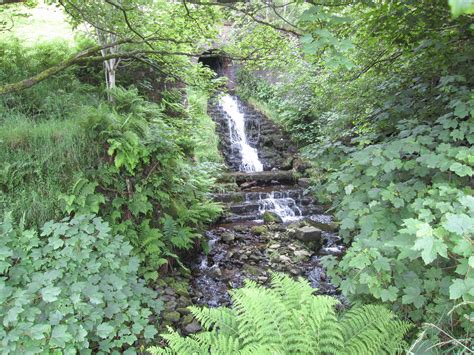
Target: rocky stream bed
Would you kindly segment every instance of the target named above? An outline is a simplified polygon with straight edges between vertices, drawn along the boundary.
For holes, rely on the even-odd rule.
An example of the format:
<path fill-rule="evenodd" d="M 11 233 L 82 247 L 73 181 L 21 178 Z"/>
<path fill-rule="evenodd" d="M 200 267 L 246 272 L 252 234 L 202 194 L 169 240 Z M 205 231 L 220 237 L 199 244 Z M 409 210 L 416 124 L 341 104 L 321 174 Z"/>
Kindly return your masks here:
<path fill-rule="evenodd" d="M 319 294 L 334 295 L 344 301 L 330 281 L 321 264 L 321 258 L 326 255 L 341 256 L 345 250 L 337 233 L 337 224 L 333 222 L 332 217 L 323 212 L 327 209 L 315 201 L 307 191 L 309 182 L 305 175 L 305 168 L 282 133 L 262 115 L 250 109 L 241 101 L 227 99 L 231 108 L 212 106 L 210 111 L 217 124 L 224 158 L 230 171 L 220 178 L 218 192 L 211 196 L 225 206 L 225 212 L 221 219 L 205 233 L 206 251 L 191 253 L 184 261 L 187 270 L 180 269 L 159 280 L 157 286 L 166 307 L 162 315 L 163 327 L 170 325 L 185 335 L 201 331 L 199 323 L 194 319 L 187 306 L 198 305 L 211 307 L 226 306 L 230 304 L 229 291 L 242 286 L 247 278 L 263 285 L 268 283 L 272 272 L 281 272 L 307 279 Z M 265 135 L 271 131 L 271 140 Z"/>

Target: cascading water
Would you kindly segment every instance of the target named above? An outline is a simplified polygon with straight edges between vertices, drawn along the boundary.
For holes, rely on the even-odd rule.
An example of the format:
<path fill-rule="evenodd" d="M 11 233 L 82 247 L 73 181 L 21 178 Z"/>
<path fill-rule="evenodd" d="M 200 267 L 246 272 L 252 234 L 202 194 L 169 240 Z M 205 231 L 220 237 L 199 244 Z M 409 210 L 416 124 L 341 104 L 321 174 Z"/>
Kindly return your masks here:
<path fill-rule="evenodd" d="M 276 214 L 281 218 L 283 222 L 289 222 L 297 220 L 302 218 L 302 211 L 297 205 L 293 198 L 287 197 L 275 198 L 275 193 L 271 192 L 268 197 L 260 200 L 259 201 L 260 206 L 259 211 L 262 215 L 266 211 L 272 212 Z"/>
<path fill-rule="evenodd" d="M 258 156 L 257 150 L 249 145 L 245 131 L 245 115 L 239 108 L 237 100 L 232 96 L 227 94 L 221 97 L 219 103 L 221 107 L 227 115 L 228 118 L 229 132 L 232 147 L 237 147 L 242 158 L 239 170 L 245 172 L 258 172 L 263 171 L 263 165 L 259 159 Z"/>

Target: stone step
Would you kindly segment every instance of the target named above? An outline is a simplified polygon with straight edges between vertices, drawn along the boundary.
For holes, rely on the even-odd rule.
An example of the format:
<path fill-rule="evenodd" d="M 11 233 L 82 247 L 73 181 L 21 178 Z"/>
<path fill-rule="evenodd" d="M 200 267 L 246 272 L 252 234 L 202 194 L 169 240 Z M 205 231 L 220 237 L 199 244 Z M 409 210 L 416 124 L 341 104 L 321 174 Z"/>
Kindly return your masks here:
<path fill-rule="evenodd" d="M 224 174 L 221 178 L 222 181 L 234 181 L 238 184 L 241 185 L 246 182 L 251 182 L 255 181 L 258 185 L 267 185 L 277 181 L 278 184 L 287 183 L 294 183 L 298 180 L 292 171 L 273 170 L 275 171 L 267 171 L 250 173 L 242 172 L 233 172 Z"/>
<path fill-rule="evenodd" d="M 304 189 L 301 188 L 297 189 L 282 189 L 279 186 L 277 191 L 269 190 L 261 186 L 256 186 L 255 191 L 248 191 L 225 193 L 216 193 L 211 196 L 216 201 L 226 203 L 238 203 L 252 201 L 256 201 L 272 197 L 271 196 L 273 192 L 273 198 L 292 198 L 298 201 L 301 200 L 312 200 L 312 198 L 304 195 Z"/>
<path fill-rule="evenodd" d="M 222 217 L 219 221 L 219 223 L 232 223 L 259 220 L 263 218 L 263 213 L 259 213 L 258 208 L 255 212 L 237 213 L 231 213 Z M 316 215 L 320 215 L 324 213 L 324 209 L 320 206 L 316 205 L 312 205 L 310 206 L 300 207 L 301 212 L 303 217 L 307 216 Z M 244 212 L 243 210 L 240 212 Z"/>

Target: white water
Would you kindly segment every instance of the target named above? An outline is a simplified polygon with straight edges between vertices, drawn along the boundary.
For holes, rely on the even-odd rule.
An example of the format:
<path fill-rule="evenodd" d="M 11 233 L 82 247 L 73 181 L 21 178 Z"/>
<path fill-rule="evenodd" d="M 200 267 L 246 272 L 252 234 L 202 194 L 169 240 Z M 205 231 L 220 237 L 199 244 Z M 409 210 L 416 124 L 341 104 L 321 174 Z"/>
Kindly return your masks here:
<path fill-rule="evenodd" d="M 245 172 L 258 172 L 263 171 L 263 165 L 259 159 L 258 156 L 257 150 L 249 145 L 247 139 L 245 132 L 245 117 L 244 113 L 240 111 L 236 99 L 230 95 L 225 95 L 221 97 L 219 104 L 226 113 L 228 117 L 229 133 L 232 146 L 238 147 L 242 160 L 239 170 Z"/>
<path fill-rule="evenodd" d="M 259 211 L 262 215 L 266 211 L 272 212 L 276 214 L 281 218 L 283 222 L 289 222 L 298 220 L 302 218 L 302 211 L 297 205 L 294 199 L 289 197 L 281 198 L 274 198 L 274 192 L 271 192 L 268 198 L 263 199 L 259 201 L 260 205 Z"/>

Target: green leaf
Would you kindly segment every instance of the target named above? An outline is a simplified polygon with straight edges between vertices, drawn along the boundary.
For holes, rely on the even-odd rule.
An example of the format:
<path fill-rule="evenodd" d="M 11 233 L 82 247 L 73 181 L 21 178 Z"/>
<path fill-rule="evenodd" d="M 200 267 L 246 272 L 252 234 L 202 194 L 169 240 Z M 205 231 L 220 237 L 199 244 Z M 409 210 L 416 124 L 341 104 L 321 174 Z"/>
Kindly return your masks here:
<path fill-rule="evenodd" d="M 405 294 L 402 298 L 402 303 L 405 304 L 413 304 L 416 308 L 420 308 L 424 304 L 426 300 L 425 296 L 421 295 L 421 291 L 419 287 L 417 286 L 412 286 L 405 288 Z"/>
<path fill-rule="evenodd" d="M 144 334 L 145 339 L 151 339 L 157 332 L 156 328 L 154 326 L 150 325 L 149 325 L 145 327 Z"/>
<path fill-rule="evenodd" d="M 440 240 L 431 236 L 424 236 L 417 239 L 412 249 L 415 250 L 421 251 L 421 256 L 426 265 L 435 260 L 438 254 L 446 258 L 447 258 L 447 246 Z"/>
<path fill-rule="evenodd" d="M 48 334 L 51 330 L 51 325 L 47 324 L 35 324 L 29 331 L 29 332 L 32 338 L 36 340 L 40 340 L 45 338 L 46 334 Z"/>
<path fill-rule="evenodd" d="M 114 329 L 113 325 L 112 327 L 109 323 L 104 322 L 97 326 L 97 330 L 96 332 L 98 336 L 104 339 L 109 337 L 111 334 L 115 333 Z"/>
<path fill-rule="evenodd" d="M 68 327 L 65 325 L 58 325 L 53 328 L 50 341 L 52 345 L 56 345 L 57 347 L 64 348 L 67 342 L 68 342 L 72 339 L 72 335 L 68 332 Z"/>
<path fill-rule="evenodd" d="M 468 279 L 455 279 L 449 288 L 450 299 L 458 299 L 467 295 L 474 296 L 474 279 L 470 278 L 466 278 Z"/>
<path fill-rule="evenodd" d="M 43 300 L 48 303 L 56 301 L 61 292 L 61 289 L 58 287 L 54 287 L 50 285 L 46 287 L 41 290 L 41 295 Z"/>
<path fill-rule="evenodd" d="M 398 288 L 394 287 L 395 286 L 391 286 L 387 289 L 383 289 L 380 294 L 381 298 L 383 302 L 389 301 L 393 302 L 396 301 L 398 293 Z"/>
<path fill-rule="evenodd" d="M 454 172 L 458 175 L 462 177 L 467 176 L 473 176 L 474 172 L 472 168 L 466 165 L 456 162 L 451 165 L 449 169 Z"/>
<path fill-rule="evenodd" d="M 463 213 L 459 214 L 447 213 L 446 216 L 446 221 L 443 222 L 443 227 L 450 232 L 455 233 L 462 236 L 466 234 L 474 231 L 474 218 L 470 217 Z"/>

